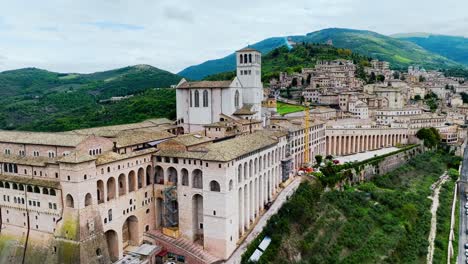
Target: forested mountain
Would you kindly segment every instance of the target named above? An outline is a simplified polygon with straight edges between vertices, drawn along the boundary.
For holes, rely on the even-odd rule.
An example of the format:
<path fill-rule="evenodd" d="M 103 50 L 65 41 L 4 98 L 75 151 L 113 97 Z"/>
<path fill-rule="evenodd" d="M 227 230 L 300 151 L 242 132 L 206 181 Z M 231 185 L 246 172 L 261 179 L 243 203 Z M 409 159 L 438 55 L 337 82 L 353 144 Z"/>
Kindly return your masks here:
<path fill-rule="evenodd" d="M 364 66 L 369 65 L 369 61 L 372 58 L 355 53 L 348 49 L 342 49 L 323 44 L 299 43 L 292 49 L 285 46 L 279 47 L 264 55 L 262 59 L 262 78 L 263 82 L 268 82 L 273 77 L 278 78 L 279 72 L 300 72 L 302 68 L 311 68 L 316 65 L 317 61 L 324 60 L 332 60 L 341 59 L 354 61 L 359 66 Z M 207 80 L 227 80 L 235 77 L 235 70 L 227 72 L 211 75 L 204 78 Z M 358 67 L 358 76 L 365 79 L 365 75 L 362 67 Z"/>
<path fill-rule="evenodd" d="M 119 69 L 91 74 L 57 73 L 34 68 L 30 68 L 0 72 L 0 129 L 12 129 L 50 131 L 59 131 L 85 127 L 140 121 L 146 118 L 157 117 L 175 118 L 175 91 L 171 89 L 151 89 L 155 88 L 167 88 L 179 82 L 182 77 L 148 65 L 137 65 Z M 98 101 L 116 96 L 124 96 L 126 95 L 135 95 L 130 99 L 123 100 L 114 104 L 103 104 Z"/>
<path fill-rule="evenodd" d="M 427 50 L 440 55 L 457 62 L 468 66 L 468 38 L 455 36 L 438 35 L 428 34 L 423 34 L 398 34 L 393 36 L 393 37 L 412 42 L 422 47 Z"/>
<path fill-rule="evenodd" d="M 324 44 L 331 41 L 336 48 L 350 49 L 354 52 L 382 60 L 390 61 L 392 67 L 396 69 L 402 69 L 412 64 L 416 64 L 421 65 L 429 69 L 449 68 L 460 66 L 454 61 L 437 54 L 431 52 L 411 42 L 394 38 L 369 31 L 347 29 L 331 28 L 310 33 L 305 35 L 277 37 L 267 39 L 250 46 L 265 54 L 279 47 L 288 45 L 288 39 L 294 42 L 300 42 Z M 189 67 L 180 72 L 179 75 L 192 79 L 201 79 L 207 76 L 222 72 L 233 71 L 235 68 L 235 58 L 233 53 L 228 56 L 223 58 L 208 61 L 201 64 Z"/>

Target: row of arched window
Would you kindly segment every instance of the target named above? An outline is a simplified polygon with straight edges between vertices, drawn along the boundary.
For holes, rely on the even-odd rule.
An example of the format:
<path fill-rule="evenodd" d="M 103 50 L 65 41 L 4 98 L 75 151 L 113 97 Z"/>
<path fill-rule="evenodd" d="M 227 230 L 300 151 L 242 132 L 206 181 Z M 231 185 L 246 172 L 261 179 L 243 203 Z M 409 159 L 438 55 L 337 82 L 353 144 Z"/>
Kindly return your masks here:
<path fill-rule="evenodd" d="M 200 94 L 199 90 L 195 90 L 195 91 L 190 90 L 190 107 L 200 107 Z M 204 90 L 202 94 L 202 107 L 208 107 L 209 103 L 209 99 L 208 90 Z"/>
<path fill-rule="evenodd" d="M 256 54 L 253 58 L 252 54 L 240 54 L 239 56 L 239 60 L 240 64 L 249 63 L 255 62 L 258 63 L 260 59 L 260 55 L 258 55 Z"/>
<path fill-rule="evenodd" d="M 26 190 L 27 192 L 36 193 L 42 193 L 42 194 L 56 196 L 56 192 L 55 189 L 51 188 L 42 187 L 42 192 L 41 192 L 41 188 L 37 187 L 39 186 L 26 185 Z M 24 191 L 25 185 L 21 184 L 0 181 L 0 188 L 12 189 L 15 190 Z"/>
<path fill-rule="evenodd" d="M 244 177 L 244 179 L 253 177 L 256 173 L 260 172 L 270 166 L 279 161 L 285 154 L 285 147 L 280 148 L 272 151 L 257 158 L 239 164 L 237 170 L 238 183 L 240 183 Z"/>
<path fill-rule="evenodd" d="M 203 189 L 203 172 L 199 169 L 195 169 L 192 173 L 192 188 Z M 167 176 L 168 182 L 177 185 L 178 183 L 178 174 L 177 170 L 173 167 L 169 167 L 167 170 Z M 164 170 L 161 166 L 156 166 L 155 171 L 155 184 L 164 184 Z M 183 168 L 181 171 L 181 186 L 189 186 L 189 174 L 187 169 Z M 220 192 L 221 190 L 220 184 L 216 180 L 212 180 L 209 185 L 210 187 L 210 191 L 216 192 Z M 230 191 L 232 188 L 232 179 L 230 185 Z"/>

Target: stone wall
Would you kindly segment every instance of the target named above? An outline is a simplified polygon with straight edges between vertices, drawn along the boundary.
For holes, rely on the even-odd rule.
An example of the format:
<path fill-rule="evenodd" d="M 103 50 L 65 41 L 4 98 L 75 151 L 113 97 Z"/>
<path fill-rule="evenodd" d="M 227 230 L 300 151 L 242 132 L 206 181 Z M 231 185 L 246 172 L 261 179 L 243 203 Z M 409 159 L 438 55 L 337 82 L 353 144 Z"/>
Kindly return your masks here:
<path fill-rule="evenodd" d="M 396 151 L 383 156 L 377 156 L 373 158 L 363 161 L 354 168 L 350 169 L 352 175 L 339 184 L 339 187 L 343 187 L 344 184 L 354 184 L 370 180 L 374 177 L 378 175 L 382 175 L 387 173 L 403 165 L 411 159 L 416 156 L 426 151 L 426 148 L 422 145 L 416 145 L 416 146 L 406 149 Z"/>

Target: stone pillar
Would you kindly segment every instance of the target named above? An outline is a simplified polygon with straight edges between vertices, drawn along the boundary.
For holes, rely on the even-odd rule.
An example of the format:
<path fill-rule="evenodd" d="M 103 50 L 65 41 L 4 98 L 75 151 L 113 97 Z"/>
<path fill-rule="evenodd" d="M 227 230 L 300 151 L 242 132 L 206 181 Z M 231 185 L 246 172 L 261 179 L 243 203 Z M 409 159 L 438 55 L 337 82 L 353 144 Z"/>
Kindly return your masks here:
<path fill-rule="evenodd" d="M 243 187 L 239 188 L 239 199 L 238 203 L 239 223 L 239 232 L 241 236 L 244 232 L 244 211 L 243 204 L 244 206 L 243 192 L 242 188 Z"/>

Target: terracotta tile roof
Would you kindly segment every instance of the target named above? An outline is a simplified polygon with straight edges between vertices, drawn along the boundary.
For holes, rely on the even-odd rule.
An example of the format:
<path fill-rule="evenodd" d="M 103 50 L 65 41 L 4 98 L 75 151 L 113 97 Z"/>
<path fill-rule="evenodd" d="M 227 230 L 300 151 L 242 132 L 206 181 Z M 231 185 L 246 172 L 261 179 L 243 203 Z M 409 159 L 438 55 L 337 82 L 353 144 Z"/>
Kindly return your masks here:
<path fill-rule="evenodd" d="M 235 111 L 233 115 L 252 115 L 256 113 L 258 112 L 252 111 L 253 104 L 244 104 L 243 106 Z"/>
<path fill-rule="evenodd" d="M 232 139 L 226 140 L 211 144 L 189 151 L 167 150 L 162 150 L 157 153 L 157 156 L 186 158 L 203 160 L 227 162 L 235 159 L 243 155 L 272 146 L 278 143 L 277 137 L 284 134 L 281 132 L 275 131 L 264 130 L 243 136 L 239 136 Z"/>
<path fill-rule="evenodd" d="M 236 52 L 250 52 L 252 51 L 259 52 L 259 51 L 249 46 L 246 47 L 241 49 Z"/>
<path fill-rule="evenodd" d="M 51 188 L 60 189 L 60 182 L 56 180 L 50 180 L 20 176 L 6 175 L 0 174 L 0 180 L 3 181 L 13 182 L 23 184 L 28 184 L 38 186 Z"/>
<path fill-rule="evenodd" d="M 79 135 L 67 133 L 56 133 L 34 132 L 12 131 L 4 131 L 0 130 L 0 142 L 10 143 L 27 144 L 43 145 L 54 146 L 75 147 L 85 140 L 89 136 L 85 135 Z"/>
<path fill-rule="evenodd" d="M 151 132 L 141 131 L 120 131 L 116 136 L 115 141 L 118 148 L 137 145 L 160 140 L 167 139 L 175 137 L 175 135 L 165 131 L 155 131 Z"/>
<path fill-rule="evenodd" d="M 168 119 L 164 118 L 160 118 L 158 119 L 149 119 L 142 122 L 129 124 L 118 125 L 98 127 L 83 129 L 74 130 L 66 133 L 72 134 L 89 135 L 93 135 L 105 137 L 116 137 L 120 131 L 124 131 L 145 130 L 143 129 L 159 130 L 161 131 L 169 129 L 173 126 L 173 122 Z"/>
<path fill-rule="evenodd" d="M 185 82 L 179 85 L 177 88 L 183 89 L 200 88 L 229 88 L 231 85 L 232 81 L 198 81 L 196 82 Z"/>
<path fill-rule="evenodd" d="M 20 165 L 41 166 L 46 166 L 47 163 L 56 163 L 56 159 L 53 159 L 45 157 L 33 157 L 29 156 L 9 155 L 0 155 L 0 162 L 5 163 L 12 163 Z"/>
<path fill-rule="evenodd" d="M 124 154 L 120 154 L 113 152 L 107 152 L 103 154 L 98 156 L 96 161 L 96 165 L 100 165 L 122 160 L 147 154 L 152 153 L 157 151 L 157 149 L 153 148 L 149 148 L 147 149 L 139 150 Z"/>
<path fill-rule="evenodd" d="M 173 139 L 176 142 L 180 144 L 189 147 L 187 146 L 192 146 L 200 144 L 207 143 L 213 141 L 213 139 L 197 134 L 184 134 L 186 135 L 181 135 Z"/>
<path fill-rule="evenodd" d="M 82 153 L 78 153 L 76 150 L 68 155 L 62 157 L 58 159 L 59 162 L 68 163 L 82 163 L 90 161 L 96 160 L 97 158 L 88 154 Z"/>

